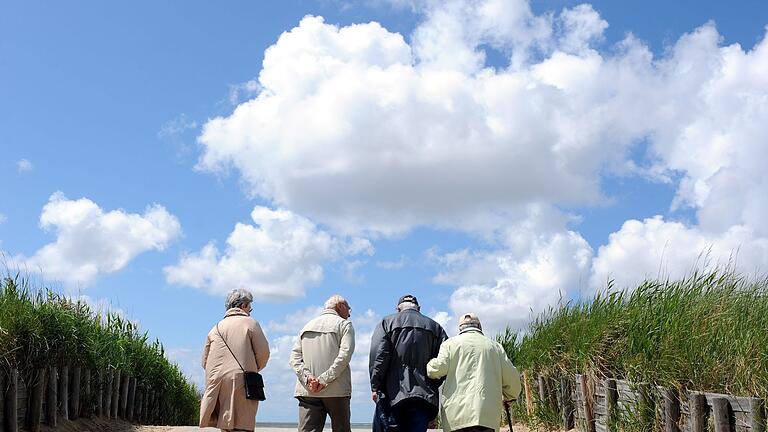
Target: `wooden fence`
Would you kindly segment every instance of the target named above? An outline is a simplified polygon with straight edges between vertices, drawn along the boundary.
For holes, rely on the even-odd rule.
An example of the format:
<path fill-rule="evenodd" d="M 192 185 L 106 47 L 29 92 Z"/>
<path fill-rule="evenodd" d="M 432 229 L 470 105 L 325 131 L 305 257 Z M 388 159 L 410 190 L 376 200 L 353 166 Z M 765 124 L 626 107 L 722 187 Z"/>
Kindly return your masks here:
<path fill-rule="evenodd" d="M 156 401 L 157 395 L 150 386 L 119 370 L 111 369 L 100 371 L 84 370 L 79 367 L 64 366 L 59 368 L 53 367 L 39 369 L 23 374 L 15 369 L 7 370 L 0 370 L 0 432 L 16 432 L 22 429 L 36 432 L 40 430 L 42 424 L 55 427 L 60 419 L 76 420 L 81 417 L 87 418 L 96 417 L 118 418 L 136 423 L 146 424 L 158 422 L 160 414 Z"/>
<path fill-rule="evenodd" d="M 636 384 L 616 379 L 596 379 L 583 375 L 575 375 L 571 377 L 558 377 L 536 376 L 534 380 L 527 371 L 523 375 L 527 413 L 532 416 L 538 407 L 557 414 L 562 427 L 567 430 L 575 427 L 582 432 L 608 432 L 621 430 L 621 425 L 627 421 L 640 422 L 647 425 L 647 429 L 668 432 L 766 432 L 766 411 L 763 399 L 686 390 L 681 392 L 673 388 L 651 387 L 646 384 Z M 531 387 L 538 389 L 535 397 Z"/>

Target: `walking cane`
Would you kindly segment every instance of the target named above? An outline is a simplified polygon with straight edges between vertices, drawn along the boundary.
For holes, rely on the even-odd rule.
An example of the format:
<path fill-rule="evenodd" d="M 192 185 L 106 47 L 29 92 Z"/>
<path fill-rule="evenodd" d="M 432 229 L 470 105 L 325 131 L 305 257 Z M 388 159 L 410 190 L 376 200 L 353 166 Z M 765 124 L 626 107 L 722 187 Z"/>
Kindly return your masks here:
<path fill-rule="evenodd" d="M 503 403 L 510 432 L 512 431 L 513 426 L 512 419 L 509 408 L 509 403 L 508 401 L 504 401 Z"/>

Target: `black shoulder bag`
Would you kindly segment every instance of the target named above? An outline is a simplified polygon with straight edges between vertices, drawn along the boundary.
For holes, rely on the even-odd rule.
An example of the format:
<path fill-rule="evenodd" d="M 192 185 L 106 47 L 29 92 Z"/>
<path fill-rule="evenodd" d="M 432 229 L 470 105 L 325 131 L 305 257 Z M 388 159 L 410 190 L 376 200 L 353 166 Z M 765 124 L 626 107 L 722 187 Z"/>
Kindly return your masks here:
<path fill-rule="evenodd" d="M 239 361 L 230 348 L 220 331 L 217 322 L 217 332 L 236 361 L 244 374 L 245 380 L 245 385 L 246 399 L 253 400 L 263 401 L 266 399 L 264 391 L 264 385 L 262 376 L 258 372 L 246 371 L 242 366 Z"/>

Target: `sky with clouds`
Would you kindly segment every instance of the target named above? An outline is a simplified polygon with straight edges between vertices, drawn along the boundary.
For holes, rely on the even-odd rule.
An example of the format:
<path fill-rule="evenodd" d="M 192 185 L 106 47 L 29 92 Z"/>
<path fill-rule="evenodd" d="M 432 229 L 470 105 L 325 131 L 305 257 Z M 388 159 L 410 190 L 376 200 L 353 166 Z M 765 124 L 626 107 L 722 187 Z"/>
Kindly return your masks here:
<path fill-rule="evenodd" d="M 204 379 L 198 356 L 206 333 L 222 314 L 224 294 L 233 287 L 248 287 L 257 299 L 253 314 L 266 330 L 274 354 L 265 373 L 268 397 L 258 413 L 261 421 L 292 421 L 296 413 L 288 354 L 295 334 L 329 295 L 339 292 L 349 299 L 358 342 L 353 364 L 353 421 L 368 421 L 367 353 L 372 329 L 403 293 L 416 294 L 424 311 L 454 332 L 457 313 L 476 311 L 490 334 L 508 325 L 522 330 L 535 314 L 560 301 L 585 298 L 614 280 L 617 287 L 630 287 L 649 276 L 679 277 L 697 266 L 731 265 L 751 275 L 768 269 L 768 178 L 764 174 L 768 153 L 768 7 L 762 1 L 722 2 L 458 0 L 287 1 L 281 2 L 167 2 L 50 4 L 36 1 L 4 2 L 0 10 L 0 249 L 6 266 L 24 269 L 101 308 L 109 303 L 163 341 L 170 356 L 199 384 Z"/>

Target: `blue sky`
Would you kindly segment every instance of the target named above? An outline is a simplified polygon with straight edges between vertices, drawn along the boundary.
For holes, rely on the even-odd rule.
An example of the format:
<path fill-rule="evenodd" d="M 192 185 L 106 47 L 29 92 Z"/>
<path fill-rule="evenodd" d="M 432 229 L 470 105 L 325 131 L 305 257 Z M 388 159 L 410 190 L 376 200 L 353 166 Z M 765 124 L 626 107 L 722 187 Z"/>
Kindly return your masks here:
<path fill-rule="evenodd" d="M 765 40 L 768 9 L 764 2 L 556 1 L 345 1 L 269 2 L 134 2 L 129 4 L 5 2 L 0 8 L 0 250 L 8 264 L 38 273 L 61 289 L 122 310 L 161 340 L 188 374 L 200 383 L 199 352 L 205 334 L 221 314 L 224 292 L 235 285 L 253 289 L 258 299 L 254 314 L 270 336 L 275 358 L 265 372 L 270 398 L 260 409 L 259 420 L 291 421 L 295 416 L 286 353 L 293 336 L 327 296 L 338 291 L 349 298 L 358 335 L 353 420 L 367 421 L 372 408 L 365 398 L 365 357 L 370 330 L 404 292 L 418 295 L 426 312 L 454 331 L 456 313 L 476 311 L 492 333 L 507 324 L 523 329 L 531 315 L 562 299 L 589 296 L 611 277 L 622 287 L 658 273 L 679 277 L 696 264 L 720 265 L 733 260 L 741 272 L 763 272 L 768 264 L 768 201 L 762 163 L 768 156 L 768 44 Z"/>

